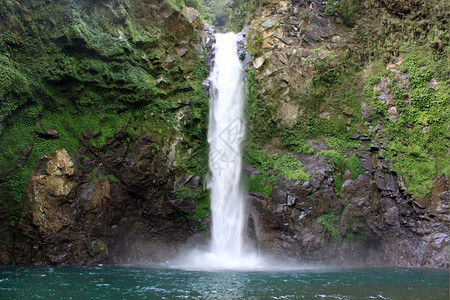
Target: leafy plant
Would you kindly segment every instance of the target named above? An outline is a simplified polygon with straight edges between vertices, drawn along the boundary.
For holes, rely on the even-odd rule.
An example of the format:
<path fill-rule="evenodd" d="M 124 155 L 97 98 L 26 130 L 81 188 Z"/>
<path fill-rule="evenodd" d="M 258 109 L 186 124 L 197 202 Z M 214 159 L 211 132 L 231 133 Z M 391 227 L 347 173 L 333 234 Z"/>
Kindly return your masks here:
<path fill-rule="evenodd" d="M 325 15 L 329 16 L 333 16 L 335 15 L 342 19 L 345 25 L 349 26 L 353 26 L 356 21 L 356 14 L 358 10 L 359 6 L 359 0 L 327 0 L 325 12 Z"/>
<path fill-rule="evenodd" d="M 315 152 L 313 148 L 303 139 L 299 137 L 298 136 L 294 130 L 290 129 L 287 129 L 282 132 L 281 137 L 281 142 L 282 146 L 291 151 L 298 154 L 302 154 L 303 153 L 307 155 L 311 155 Z"/>
<path fill-rule="evenodd" d="M 343 179 L 344 174 L 345 170 L 345 160 L 344 156 L 335 150 L 325 150 L 318 153 L 316 154 L 319 156 L 326 156 L 332 160 L 333 177 L 335 185 L 335 191 L 336 195 L 340 195 L 342 191 L 342 186 L 344 182 Z"/>
<path fill-rule="evenodd" d="M 289 180 L 300 180 L 305 181 L 309 180 L 310 175 L 304 171 L 303 164 L 301 163 L 294 157 L 290 154 L 284 154 L 274 159 L 273 168 L 275 173 L 283 176 Z"/>
<path fill-rule="evenodd" d="M 332 213 L 329 214 L 322 215 L 317 218 L 317 219 L 327 230 L 331 235 L 331 236 L 337 240 L 341 239 L 341 233 L 335 228 L 333 224 L 340 222 L 340 217 L 336 216 Z"/>
<path fill-rule="evenodd" d="M 361 161 L 355 154 L 347 160 L 347 165 L 350 170 L 351 174 L 351 179 L 354 180 L 361 174 L 364 174 L 365 171 L 361 164 Z"/>

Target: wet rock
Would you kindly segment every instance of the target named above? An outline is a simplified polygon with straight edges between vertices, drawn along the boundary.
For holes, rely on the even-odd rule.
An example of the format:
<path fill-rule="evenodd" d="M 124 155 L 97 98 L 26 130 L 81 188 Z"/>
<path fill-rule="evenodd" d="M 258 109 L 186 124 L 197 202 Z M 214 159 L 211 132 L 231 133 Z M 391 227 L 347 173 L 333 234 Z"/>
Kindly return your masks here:
<path fill-rule="evenodd" d="M 356 134 L 354 134 L 349 138 L 352 140 L 359 140 L 360 139 L 360 135 Z"/>
<path fill-rule="evenodd" d="M 188 212 L 192 212 L 196 207 L 196 205 L 193 199 L 187 198 L 182 198 L 178 199 L 173 199 L 169 201 L 176 207 L 181 210 Z"/>
<path fill-rule="evenodd" d="M 290 189 L 290 190 L 294 196 L 295 195 L 296 198 L 303 199 L 307 197 L 307 196 L 311 194 L 310 188 L 309 181 L 306 182 L 304 182 L 301 186 L 297 184 L 293 185 Z"/>
<path fill-rule="evenodd" d="M 296 202 L 296 198 L 291 196 L 289 193 L 286 197 L 286 204 L 287 206 L 291 206 L 295 205 Z"/>
<path fill-rule="evenodd" d="M 398 225 L 399 213 L 398 209 L 393 200 L 389 198 L 384 198 L 380 200 L 382 208 L 383 214 L 383 218 L 386 224 L 391 226 L 395 226 Z"/>
<path fill-rule="evenodd" d="M 265 60 L 263 57 L 260 57 L 256 58 L 253 62 L 253 64 L 254 68 L 259 69 L 263 64 Z"/>
<path fill-rule="evenodd" d="M 53 176 L 70 175 L 68 176 L 73 175 L 74 171 L 74 162 L 65 149 L 61 149 L 56 151 L 56 155 L 53 157 L 51 159 L 47 164 L 47 166 L 46 171 L 48 175 Z"/>
<path fill-rule="evenodd" d="M 286 203 L 286 200 L 287 196 L 285 191 L 277 188 L 278 189 L 274 189 L 270 196 L 275 203 L 284 204 Z"/>
<path fill-rule="evenodd" d="M 40 175 L 32 176 L 32 202 L 34 207 L 33 212 L 33 224 L 39 227 L 40 231 L 44 233 L 55 233 L 67 226 L 74 223 L 73 215 L 69 206 L 66 205 L 67 197 L 77 183 L 69 177 L 73 174 L 73 162 L 65 149 L 57 150 L 56 155 L 49 160 L 47 164 L 47 175 Z"/>
<path fill-rule="evenodd" d="M 380 146 L 372 145 L 371 145 L 369 149 L 370 152 L 378 152 L 380 148 L 378 147 Z"/>
<path fill-rule="evenodd" d="M 361 164 L 363 168 L 367 171 L 371 172 L 373 169 L 372 156 L 366 153 L 365 153 L 361 155 Z"/>
<path fill-rule="evenodd" d="M 255 169 L 250 166 L 246 165 L 243 165 L 242 171 L 243 173 L 244 174 L 248 176 L 253 175 L 260 175 L 262 174 L 261 171 Z"/>
<path fill-rule="evenodd" d="M 45 132 L 40 131 L 36 131 L 36 133 L 40 138 L 47 139 L 58 139 L 59 137 L 59 132 L 57 130 L 53 129 L 49 129 Z"/>
<path fill-rule="evenodd" d="M 399 195 L 399 188 L 393 175 L 381 172 L 377 170 L 376 172 L 375 170 L 375 181 L 378 189 L 382 191 L 382 195 L 390 196 L 395 197 Z"/>

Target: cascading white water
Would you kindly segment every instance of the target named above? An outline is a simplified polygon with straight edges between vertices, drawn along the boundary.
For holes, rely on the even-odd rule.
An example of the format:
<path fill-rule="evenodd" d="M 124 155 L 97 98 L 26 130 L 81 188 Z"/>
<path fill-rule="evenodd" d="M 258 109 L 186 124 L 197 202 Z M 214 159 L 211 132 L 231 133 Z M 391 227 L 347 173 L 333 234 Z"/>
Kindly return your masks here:
<path fill-rule="evenodd" d="M 212 242 L 211 249 L 212 253 L 229 261 L 238 259 L 242 256 L 243 240 L 245 194 L 241 185 L 242 149 L 241 149 L 245 131 L 245 123 L 243 114 L 244 108 L 242 65 L 237 53 L 236 35 L 232 33 L 216 34 L 216 47 L 214 67 L 211 77 L 212 90 L 210 102 L 208 141 L 210 146 L 209 167 L 211 174 L 208 183 L 211 195 L 212 229 Z"/>
<path fill-rule="evenodd" d="M 210 191 L 212 219 L 212 238 L 209 251 L 193 250 L 186 255 L 177 259 L 173 266 L 192 270 L 255 269 L 263 267 L 260 258 L 256 253 L 252 253 L 244 244 L 244 227 L 247 215 L 245 208 L 246 193 L 241 183 L 242 153 L 242 143 L 245 137 L 244 98 L 244 81 L 242 71 L 242 65 L 237 52 L 237 37 L 234 33 L 216 34 L 214 67 L 210 77 L 211 85 L 211 90 L 208 137 L 210 147 L 209 160 L 210 175 L 207 181 L 207 185 Z"/>
<path fill-rule="evenodd" d="M 242 71 L 242 65 L 237 52 L 237 37 L 234 33 L 216 34 L 214 67 L 210 77 L 211 87 L 208 140 L 210 146 L 209 161 L 210 176 L 207 182 L 210 190 L 212 221 L 212 237 L 211 244 L 208 250 L 195 249 L 179 256 L 170 263 L 171 267 L 193 270 L 257 270 L 261 271 L 278 270 L 290 270 L 304 268 L 306 265 L 301 266 L 289 260 L 284 262 L 278 261 L 268 257 L 263 257 L 245 246 L 244 227 L 247 216 L 245 207 L 246 192 L 241 183 L 242 153 L 242 145 L 245 135 L 244 98 L 244 81 Z"/>

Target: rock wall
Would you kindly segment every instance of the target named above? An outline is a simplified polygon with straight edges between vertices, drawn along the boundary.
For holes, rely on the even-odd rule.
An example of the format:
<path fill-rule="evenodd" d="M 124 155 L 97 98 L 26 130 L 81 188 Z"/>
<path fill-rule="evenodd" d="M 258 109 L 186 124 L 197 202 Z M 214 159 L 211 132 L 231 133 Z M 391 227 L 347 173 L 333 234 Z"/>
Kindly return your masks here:
<path fill-rule="evenodd" d="M 190 236 L 196 233 L 207 212 L 203 209 L 196 211 L 196 203 L 205 197 L 201 182 L 206 166 L 206 119 L 209 103 L 203 92 L 202 83 L 207 73 L 205 53 L 212 29 L 203 23 L 198 12 L 189 8 L 181 9 L 166 1 L 0 1 L 0 14 L 2 71 L 11 81 L 1 80 L 2 106 L 0 113 L 0 142 L 2 150 L 0 164 L 0 229 L 5 238 L 0 244 L 0 264 L 83 264 L 106 263 L 155 263 L 174 255 Z M 21 91 L 17 85 L 18 78 L 22 80 Z"/>
<path fill-rule="evenodd" d="M 420 144 L 420 135 L 412 137 L 407 131 L 415 130 L 437 145 L 443 143 L 449 145 L 445 131 L 433 136 L 427 134 L 428 126 L 407 115 L 415 108 L 410 104 L 414 94 L 410 84 L 416 77 L 403 61 L 403 57 L 410 57 L 414 46 L 398 54 L 402 39 L 422 50 L 429 46 L 430 41 L 422 39 L 422 45 L 414 44 L 418 35 L 427 36 L 416 27 L 418 18 L 432 28 L 439 28 L 440 23 L 427 15 L 429 8 L 423 7 L 423 15 L 413 17 L 396 2 L 387 5 L 385 1 L 361 1 L 357 12 L 352 12 L 351 1 L 344 2 L 344 9 L 331 12 L 324 1 L 287 1 L 266 1 L 258 10 L 247 28 L 247 49 L 253 57 L 253 70 L 249 77 L 251 140 L 246 150 L 247 160 L 246 175 L 249 179 L 250 197 L 250 231 L 260 252 L 282 256 L 294 257 L 302 261 L 347 265 L 423 267 L 447 268 L 449 260 L 448 210 L 449 201 L 447 152 L 428 151 Z M 443 157 L 425 176 L 425 161 L 416 153 L 413 164 L 406 169 L 399 167 L 412 153 L 397 145 L 389 131 L 395 128 L 397 137 L 428 152 L 424 157 Z M 294 156 L 310 176 L 308 180 L 291 178 L 276 171 L 276 165 L 288 153 Z M 430 75 L 423 83 L 424 88 L 433 87 L 427 92 L 433 95 L 437 79 Z M 409 27 L 417 36 L 398 35 L 399 26 Z M 421 61 L 420 68 L 436 75 L 437 70 Z M 441 101 L 448 99 L 449 89 L 446 85 Z M 376 34 L 384 30 L 384 37 L 379 41 Z M 271 189 L 263 189 L 254 181 L 258 181 Z M 422 106 L 416 113 L 428 113 Z M 434 16 L 443 15 L 442 11 L 433 11 Z M 426 188 L 419 188 L 419 182 L 428 184 Z M 274 163 L 261 163 L 261 150 L 263 159 Z M 373 83 L 369 83 L 371 75 L 376 75 Z M 376 64 L 382 65 L 380 69 L 374 70 Z M 404 15 L 402 20 L 397 19 L 399 14 Z M 381 48 L 372 44 L 383 43 Z M 397 24 L 391 29 L 388 24 Z"/>
<path fill-rule="evenodd" d="M 326 160 L 303 156 L 298 159 L 305 164 L 305 170 L 314 174 L 309 182 L 288 181 L 284 178 L 278 177 L 279 187 L 273 190 L 270 196 L 258 193 L 250 193 L 251 205 L 250 218 L 254 228 L 256 244 L 260 252 L 281 257 L 292 257 L 301 261 L 352 266 L 389 266 L 446 268 L 448 264 L 448 211 L 449 207 L 448 178 L 443 176 L 433 192 L 432 202 L 425 206 L 406 196 L 396 183 L 397 179 L 391 175 L 376 173 L 376 179 L 371 178 L 370 172 L 358 176 L 355 180 L 347 179 L 343 185 L 343 197 L 337 197 L 332 188 L 334 184 L 330 168 Z"/>

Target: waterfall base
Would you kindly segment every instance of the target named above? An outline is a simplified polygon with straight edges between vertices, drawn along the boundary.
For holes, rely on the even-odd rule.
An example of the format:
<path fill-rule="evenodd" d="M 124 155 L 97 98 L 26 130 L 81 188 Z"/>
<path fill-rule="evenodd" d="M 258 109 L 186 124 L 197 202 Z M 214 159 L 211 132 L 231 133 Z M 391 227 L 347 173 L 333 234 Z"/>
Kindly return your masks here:
<path fill-rule="evenodd" d="M 267 269 L 268 266 L 262 257 L 256 254 L 242 255 L 238 257 L 233 257 L 226 253 L 221 253 L 205 252 L 196 249 L 187 254 L 174 259 L 174 261 L 169 263 L 171 268 L 181 269 L 195 271 L 221 271 L 226 270 L 249 271 L 254 271 Z"/>
<path fill-rule="evenodd" d="M 178 256 L 171 261 L 167 262 L 167 266 L 173 269 L 180 269 L 190 271 L 206 271 L 210 272 L 223 271 L 252 271 L 261 272 L 272 271 L 270 272 L 279 271 L 311 270 L 331 268 L 330 266 L 322 265 L 317 265 L 301 263 L 293 259 L 288 258 L 281 260 L 266 256 L 262 256 L 255 252 L 246 253 L 239 256 L 233 256 L 225 252 L 215 253 L 198 249 L 193 249 Z"/>

